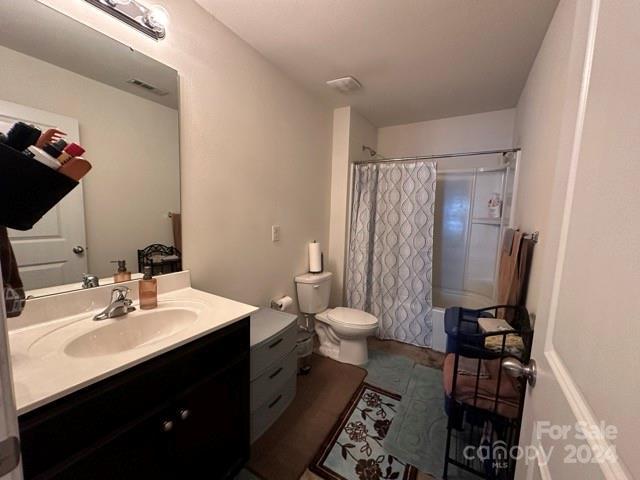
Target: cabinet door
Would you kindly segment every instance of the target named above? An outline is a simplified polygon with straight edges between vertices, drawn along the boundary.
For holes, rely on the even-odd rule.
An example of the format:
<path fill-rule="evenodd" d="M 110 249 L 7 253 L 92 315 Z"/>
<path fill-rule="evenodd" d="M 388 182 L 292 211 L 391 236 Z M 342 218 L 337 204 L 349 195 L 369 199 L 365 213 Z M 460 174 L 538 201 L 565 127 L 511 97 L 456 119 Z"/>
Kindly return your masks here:
<path fill-rule="evenodd" d="M 144 420 L 128 426 L 93 447 L 71 459 L 61 471 L 45 474 L 43 478 L 49 478 L 71 480 L 130 480 L 147 478 L 160 479 L 177 478 L 173 469 L 172 455 L 173 443 L 173 432 L 175 423 L 166 426 L 165 422 L 170 420 L 171 409 L 168 408 L 149 416 Z"/>
<path fill-rule="evenodd" d="M 174 415 L 177 420 L 175 432 L 175 445 L 176 465 L 180 472 L 198 472 L 201 478 L 230 478 L 248 461 L 249 453 L 249 358 L 247 354 L 241 359 L 222 371 L 199 383 L 177 398 Z"/>

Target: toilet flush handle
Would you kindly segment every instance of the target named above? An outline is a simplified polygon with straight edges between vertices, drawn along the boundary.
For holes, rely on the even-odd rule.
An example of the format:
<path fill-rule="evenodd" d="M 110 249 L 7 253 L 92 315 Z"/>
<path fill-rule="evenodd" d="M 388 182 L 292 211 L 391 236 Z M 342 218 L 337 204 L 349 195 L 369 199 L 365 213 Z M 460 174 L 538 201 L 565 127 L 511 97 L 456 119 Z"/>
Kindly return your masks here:
<path fill-rule="evenodd" d="M 320 285 L 313 285 L 313 288 L 316 289 L 320 288 Z"/>

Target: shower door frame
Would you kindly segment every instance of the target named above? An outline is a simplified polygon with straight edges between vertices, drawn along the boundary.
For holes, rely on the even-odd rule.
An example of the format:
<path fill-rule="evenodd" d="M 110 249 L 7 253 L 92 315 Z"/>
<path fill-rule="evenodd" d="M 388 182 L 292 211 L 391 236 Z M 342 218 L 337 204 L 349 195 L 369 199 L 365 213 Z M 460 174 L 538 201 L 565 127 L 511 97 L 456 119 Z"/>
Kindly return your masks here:
<path fill-rule="evenodd" d="M 447 174 L 473 174 L 473 179 L 469 195 L 470 199 L 470 206 L 467 218 L 469 228 L 467 229 L 465 241 L 465 259 L 463 273 L 463 290 L 453 292 L 462 295 L 468 291 L 474 294 L 485 296 L 484 294 L 469 290 L 464 289 L 469 260 L 470 243 L 473 225 L 484 223 L 474 219 L 473 213 L 476 200 L 475 198 L 478 175 L 482 173 L 503 172 L 500 189 L 503 202 L 502 208 L 504 208 L 504 199 L 506 198 L 507 176 L 509 169 L 513 167 L 513 162 L 497 167 L 480 167 L 464 169 L 443 169 L 438 173 Z M 499 228 L 498 235 L 498 239 L 495 252 L 496 258 L 494 263 L 493 286 L 491 295 L 492 299 L 496 299 L 496 293 L 498 277 L 498 271 L 500 260 L 499 253 L 505 228 L 509 228 L 512 224 L 513 214 L 513 198 L 509 214 L 509 219 L 508 224 L 505 224 L 505 219 L 501 212 L 500 223 L 490 224 L 495 225 Z M 515 172 L 514 174 L 514 187 L 516 183 Z"/>

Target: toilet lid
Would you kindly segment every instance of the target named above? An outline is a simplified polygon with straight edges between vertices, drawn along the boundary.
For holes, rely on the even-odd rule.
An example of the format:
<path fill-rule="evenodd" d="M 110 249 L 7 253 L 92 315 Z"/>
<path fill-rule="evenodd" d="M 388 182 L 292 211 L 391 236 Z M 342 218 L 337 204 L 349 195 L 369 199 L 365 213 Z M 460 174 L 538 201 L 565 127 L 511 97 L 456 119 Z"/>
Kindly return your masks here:
<path fill-rule="evenodd" d="M 349 308 L 339 307 L 331 310 L 328 314 L 329 319 L 336 322 L 344 324 L 364 326 L 367 325 L 373 325 L 379 323 L 376 317 L 363 311 Z"/>

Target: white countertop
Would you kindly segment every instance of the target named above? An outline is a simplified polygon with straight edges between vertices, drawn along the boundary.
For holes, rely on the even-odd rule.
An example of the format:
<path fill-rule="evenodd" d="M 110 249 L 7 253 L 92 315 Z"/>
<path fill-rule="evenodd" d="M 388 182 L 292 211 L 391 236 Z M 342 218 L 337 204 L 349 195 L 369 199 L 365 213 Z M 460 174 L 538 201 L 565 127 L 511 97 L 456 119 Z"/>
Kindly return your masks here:
<path fill-rule="evenodd" d="M 77 335 L 118 322 L 127 321 L 126 317 L 93 322 L 92 316 L 104 307 L 55 320 L 29 324 L 23 328 L 15 328 L 9 331 L 14 388 L 18 414 L 23 414 L 80 389 L 231 324 L 254 313 L 257 308 L 188 287 L 167 292 L 158 296 L 159 307 L 170 307 L 174 305 L 193 305 L 197 312 L 197 320 L 170 336 L 121 352 L 83 358 L 70 356 L 65 353 L 65 348 Z"/>

